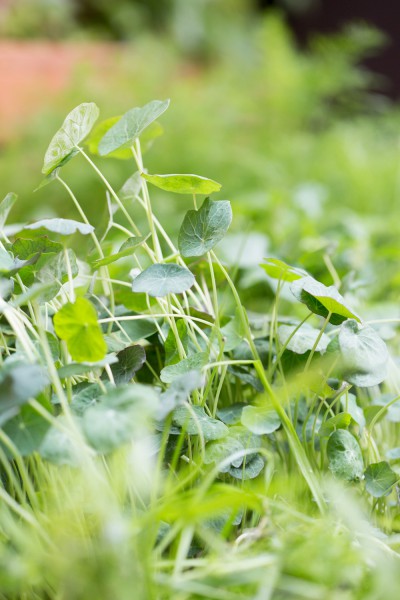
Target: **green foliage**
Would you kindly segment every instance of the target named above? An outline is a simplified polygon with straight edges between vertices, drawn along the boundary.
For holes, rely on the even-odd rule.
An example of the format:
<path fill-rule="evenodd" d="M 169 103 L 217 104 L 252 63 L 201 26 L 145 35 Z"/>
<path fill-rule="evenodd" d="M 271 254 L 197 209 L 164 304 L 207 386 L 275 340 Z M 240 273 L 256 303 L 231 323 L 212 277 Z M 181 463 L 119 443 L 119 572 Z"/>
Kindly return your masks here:
<path fill-rule="evenodd" d="M 179 265 L 171 264 L 154 264 L 147 268 L 134 279 L 132 286 L 133 292 L 143 292 L 153 297 L 162 297 L 172 293 L 183 293 L 193 286 L 195 279 L 192 273 L 186 268 Z"/>
<path fill-rule="evenodd" d="M 221 184 L 201 176 L 190 174 L 155 175 L 143 173 L 140 175 L 147 181 L 153 185 L 163 190 L 181 194 L 201 194 L 208 195 L 219 191 L 221 187 Z"/>
<path fill-rule="evenodd" d="M 183 257 L 190 257 L 201 256 L 210 251 L 225 235 L 231 223 L 232 217 L 231 205 L 229 201 L 221 201 L 215 202 L 207 198 L 203 203 L 199 210 L 191 210 L 187 212 L 183 221 L 180 231 L 178 241 L 179 249 Z"/>

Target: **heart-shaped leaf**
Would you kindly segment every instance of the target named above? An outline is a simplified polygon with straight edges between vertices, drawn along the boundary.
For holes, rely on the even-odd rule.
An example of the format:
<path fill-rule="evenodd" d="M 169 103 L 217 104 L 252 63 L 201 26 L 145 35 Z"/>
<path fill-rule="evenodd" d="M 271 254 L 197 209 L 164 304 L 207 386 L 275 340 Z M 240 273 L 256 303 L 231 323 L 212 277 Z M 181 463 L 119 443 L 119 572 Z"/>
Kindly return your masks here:
<path fill-rule="evenodd" d="M 199 210 L 189 210 L 185 216 L 179 233 L 178 242 L 178 246 L 182 256 L 188 257 L 201 256 L 212 249 L 218 242 L 222 240 L 230 225 L 232 220 L 232 213 L 231 206 L 229 201 L 212 201 L 207 197 Z"/>
<path fill-rule="evenodd" d="M 98 144 L 98 153 L 101 155 L 108 155 L 116 150 L 130 147 L 146 128 L 162 114 L 166 111 L 169 105 L 169 100 L 161 101 L 155 100 L 142 107 L 133 108 L 126 113 L 107 131 Z"/>
<path fill-rule="evenodd" d="M 217 192 L 221 189 L 221 185 L 215 181 L 204 177 L 192 174 L 178 174 L 154 175 L 143 173 L 140 175 L 147 181 L 153 185 L 163 190 L 181 194 L 199 194 L 208 195 Z"/>
<path fill-rule="evenodd" d="M 172 293 L 181 293 L 192 287 L 195 281 L 194 275 L 186 268 L 175 264 L 153 264 L 137 276 L 133 281 L 132 288 L 133 292 L 143 292 L 154 297 L 162 297 Z"/>
<path fill-rule="evenodd" d="M 78 297 L 74 303 L 67 303 L 54 315 L 54 326 L 57 336 L 66 341 L 69 352 L 72 358 L 78 362 L 96 362 L 102 360 L 105 356 L 107 351 L 107 347 L 97 320 L 97 314 L 93 305 L 86 298 Z"/>
<path fill-rule="evenodd" d="M 327 446 L 327 454 L 329 462 L 329 468 L 336 477 L 350 481 L 359 481 L 363 475 L 364 465 L 360 447 L 355 437 L 348 431 L 344 429 L 339 429 L 333 432 L 329 438 Z"/>
<path fill-rule="evenodd" d="M 49 174 L 55 169 L 63 165 L 78 152 L 78 144 L 83 141 L 90 132 L 99 115 L 99 108 L 93 103 L 83 103 L 72 110 L 67 116 L 62 126 L 57 132 L 51 141 L 45 155 L 42 171 L 45 175 Z"/>
<path fill-rule="evenodd" d="M 304 277 L 293 282 L 291 288 L 292 292 L 299 301 L 303 303 L 315 314 L 327 317 L 331 312 L 330 322 L 334 324 L 339 324 L 348 319 L 354 319 L 360 322 L 360 318 L 347 304 L 345 300 L 334 286 L 328 287 L 311 277 Z"/>
<path fill-rule="evenodd" d="M 369 465 L 365 472 L 365 483 L 366 489 L 373 497 L 379 498 L 388 494 L 391 490 L 394 484 L 396 484 L 399 479 L 398 475 L 393 471 L 387 462 L 383 461 Z"/>

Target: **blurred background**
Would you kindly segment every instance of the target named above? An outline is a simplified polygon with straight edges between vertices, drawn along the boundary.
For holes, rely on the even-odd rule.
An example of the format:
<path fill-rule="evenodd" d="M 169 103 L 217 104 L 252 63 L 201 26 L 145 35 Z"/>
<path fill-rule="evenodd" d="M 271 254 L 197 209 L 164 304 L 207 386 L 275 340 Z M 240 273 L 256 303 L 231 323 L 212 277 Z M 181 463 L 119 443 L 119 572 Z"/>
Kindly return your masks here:
<path fill-rule="evenodd" d="M 155 99 L 171 98 L 171 107 L 162 119 L 164 133 L 145 156 L 150 173 L 191 172 L 210 177 L 224 184 L 220 198 L 230 198 L 234 208 L 234 230 L 248 236 L 247 263 L 256 265 L 267 253 L 300 264 L 330 282 L 326 262 L 331 259 L 350 290 L 364 288 L 388 302 L 397 300 L 400 281 L 398 271 L 400 225 L 394 217 L 399 194 L 400 71 L 398 67 L 400 23 L 395 2 L 296 0 L 65 0 L 0 0 L 0 177 L 2 192 L 15 191 L 21 198 L 12 216 L 22 221 L 40 215 L 75 216 L 63 190 L 54 185 L 32 193 L 40 181 L 43 156 L 51 138 L 73 106 L 85 101 L 96 101 L 104 119 Z M 96 225 L 105 206 L 104 190 L 95 175 L 78 159 L 65 166 L 65 176 Z M 171 231 L 177 228 L 176 209 L 183 213 L 182 202 L 155 190 L 155 209 Z M 95 158 L 117 190 L 134 170 L 130 161 Z"/>

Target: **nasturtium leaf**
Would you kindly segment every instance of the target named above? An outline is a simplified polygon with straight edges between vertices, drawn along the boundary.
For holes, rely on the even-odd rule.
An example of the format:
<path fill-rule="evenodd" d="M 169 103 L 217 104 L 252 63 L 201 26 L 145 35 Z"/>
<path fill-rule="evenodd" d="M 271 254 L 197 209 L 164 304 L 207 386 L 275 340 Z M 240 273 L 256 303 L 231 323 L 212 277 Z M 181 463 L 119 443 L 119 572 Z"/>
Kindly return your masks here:
<path fill-rule="evenodd" d="M 206 198 L 199 210 L 189 210 L 185 216 L 179 233 L 178 242 L 178 246 L 182 256 L 187 257 L 201 256 L 212 249 L 225 235 L 232 221 L 232 213 L 231 206 L 229 201 L 212 201 L 208 198 Z"/>
<path fill-rule="evenodd" d="M 86 139 L 85 144 L 91 154 L 98 155 L 100 154 L 99 149 L 99 143 L 108 131 L 121 119 L 121 114 L 104 120 L 97 124 L 92 130 L 90 136 Z M 122 149 L 118 149 L 108 154 L 108 156 L 114 158 L 125 160 L 132 158 L 132 151 L 128 148 L 124 148 Z"/>
<path fill-rule="evenodd" d="M 241 421 L 242 424 L 253 433 L 257 435 L 270 434 L 277 430 L 281 425 L 281 420 L 276 411 L 269 407 L 251 406 L 247 406 L 242 410 Z"/>
<path fill-rule="evenodd" d="M 0 204 L 0 230 L 2 230 L 7 220 L 9 214 L 11 210 L 17 199 L 17 195 L 14 193 L 8 193 L 5 197 Z"/>
<path fill-rule="evenodd" d="M 215 463 L 219 463 L 228 459 L 233 455 L 239 452 L 243 452 L 243 455 L 238 458 L 234 458 L 232 461 L 221 468 L 221 472 L 228 472 L 231 466 L 238 467 L 243 463 L 244 448 L 239 439 L 237 439 L 228 435 L 225 437 L 218 440 L 209 442 L 206 446 L 204 460 L 205 464 Z"/>
<path fill-rule="evenodd" d="M 358 481 L 363 477 L 364 465 L 361 450 L 357 440 L 350 432 L 344 429 L 339 429 L 333 432 L 329 438 L 327 446 L 327 454 L 329 462 L 329 468 L 335 477 L 351 481 Z"/>
<path fill-rule="evenodd" d="M 297 299 L 308 307 L 312 313 L 325 317 L 331 312 L 330 322 L 334 324 L 339 324 L 348 319 L 354 319 L 361 322 L 360 317 L 347 305 L 346 301 L 334 286 L 326 286 L 311 277 L 304 277 L 293 282 L 291 286 L 292 292 Z"/>
<path fill-rule="evenodd" d="M 347 429 L 351 422 L 352 418 L 350 414 L 344 412 L 336 415 L 326 420 L 320 427 L 318 432 L 320 437 L 329 437 L 333 431 L 340 429 Z"/>
<path fill-rule="evenodd" d="M 377 498 L 387 495 L 391 490 L 394 484 L 396 484 L 399 479 L 398 475 L 394 472 L 386 461 L 370 464 L 365 471 L 365 486 L 368 493 Z"/>
<path fill-rule="evenodd" d="M 189 435 L 199 435 L 201 433 L 206 441 L 213 440 L 225 437 L 229 431 L 226 425 L 220 421 L 209 416 L 205 412 L 204 408 L 199 406 L 191 406 L 185 404 L 175 409 L 172 415 L 172 421 L 174 425 L 184 428 Z"/>
<path fill-rule="evenodd" d="M 399 460 L 400 458 L 400 447 L 396 447 L 391 449 L 386 452 L 386 457 L 390 460 Z"/>
<path fill-rule="evenodd" d="M 139 345 L 133 345 L 126 348 L 117 354 L 118 362 L 112 366 L 111 370 L 116 384 L 127 383 L 133 378 L 136 372 L 142 368 L 146 360 L 146 354 L 144 348 Z"/>
<path fill-rule="evenodd" d="M 125 201 L 132 200 L 136 199 L 140 192 L 142 188 L 142 181 L 139 170 L 137 171 L 127 179 L 118 193 L 121 201 Z"/>
<path fill-rule="evenodd" d="M 233 350 L 242 343 L 245 336 L 245 329 L 241 318 L 238 309 L 237 309 L 234 316 L 225 326 L 221 328 L 221 332 L 224 339 L 224 351 L 229 352 Z"/>
<path fill-rule="evenodd" d="M 281 345 L 286 347 L 286 349 L 298 354 L 303 354 L 312 350 L 321 332 L 317 329 L 307 325 L 303 325 L 298 330 L 296 326 L 288 325 L 280 325 L 278 329 L 278 338 Z M 316 349 L 317 352 L 324 352 L 331 341 L 329 337 L 323 333 L 318 342 Z"/>
<path fill-rule="evenodd" d="M 43 229 L 64 236 L 68 236 L 78 232 L 84 235 L 90 234 L 94 231 L 94 227 L 88 224 L 69 219 L 57 218 L 51 219 L 44 219 L 28 225 L 23 228 L 26 230 L 32 230 Z"/>
<path fill-rule="evenodd" d="M 368 387 L 377 385 L 385 379 L 389 354 L 385 343 L 372 327 L 359 325 L 355 320 L 350 319 L 345 322 L 341 326 L 338 338 L 341 361 L 341 367 L 343 371 L 343 378 L 350 383 L 362 387 Z"/>
<path fill-rule="evenodd" d="M 39 414 L 30 406 L 24 406 L 18 415 L 8 421 L 3 427 L 3 432 L 9 437 L 21 456 L 28 456 L 38 449 L 46 433 L 50 426 L 49 421 Z M 13 453 L 5 446 L 3 448 L 8 456 L 12 457 Z"/>
<path fill-rule="evenodd" d="M 66 303 L 54 316 L 54 325 L 55 331 L 58 337 L 66 341 L 67 347 L 72 359 L 78 362 L 96 362 L 102 360 L 105 356 L 107 351 L 107 347 L 97 320 L 97 314 L 93 305 L 86 299 L 82 297 L 78 297 L 74 303 Z"/>
<path fill-rule="evenodd" d="M 219 419 L 228 425 L 235 425 L 240 423 L 243 409 L 247 404 L 238 402 L 230 405 L 226 407 L 220 408 L 217 409 L 217 415 Z"/>
<path fill-rule="evenodd" d="M 72 432 L 68 431 L 69 424 L 66 420 L 64 416 L 59 416 L 56 421 L 64 427 L 52 426 L 47 430 L 38 450 L 42 458 L 56 465 L 67 465 L 75 467 L 79 465 L 81 461 L 81 454 L 78 443 L 74 438 Z"/>
<path fill-rule="evenodd" d="M 181 293 L 192 287 L 195 281 L 194 275 L 186 268 L 175 264 L 153 264 L 138 275 L 134 280 L 132 284 L 132 290 L 135 292 L 143 292 L 154 297 L 162 297 L 172 293 Z"/>
<path fill-rule="evenodd" d="M 266 258 L 264 263 L 260 264 L 269 277 L 280 280 L 288 282 L 292 282 L 307 276 L 307 273 L 301 270 L 291 266 L 282 261 L 278 259 L 272 258 Z"/>
<path fill-rule="evenodd" d="M 217 192 L 221 189 L 221 185 L 215 181 L 204 177 L 192 174 L 168 174 L 162 175 L 141 173 L 141 175 L 146 181 L 163 190 L 181 194 L 199 194 L 208 195 Z"/>
<path fill-rule="evenodd" d="M 264 467 L 265 463 L 263 457 L 259 454 L 255 454 L 250 456 L 246 456 L 243 460 L 242 466 L 238 467 L 231 466 L 228 471 L 230 475 L 236 479 L 241 480 L 247 480 L 256 478 L 260 474 Z"/>
<path fill-rule="evenodd" d="M 142 107 L 133 108 L 126 113 L 107 131 L 98 144 L 98 153 L 101 155 L 108 155 L 116 150 L 132 146 L 134 142 L 149 125 L 165 112 L 169 105 L 169 100 L 161 101 L 155 100 Z"/>
<path fill-rule="evenodd" d="M 12 254 L 22 260 L 27 260 L 33 257 L 39 257 L 43 254 L 57 254 L 63 250 L 63 245 L 59 243 L 51 241 L 48 237 L 42 235 L 41 237 L 34 239 L 17 238 L 12 245 L 11 248 Z"/>
<path fill-rule="evenodd" d="M 52 139 L 45 155 L 42 171 L 45 175 L 49 174 L 56 168 L 63 165 L 70 158 L 78 152 L 78 144 L 83 141 L 90 132 L 99 115 L 99 108 L 93 103 L 83 103 L 72 110 L 67 116 L 63 124 Z"/>
<path fill-rule="evenodd" d="M 199 352 L 174 364 L 165 367 L 161 370 L 160 377 L 161 381 L 165 383 L 172 383 L 176 379 L 181 376 L 193 370 L 200 370 L 206 365 L 208 360 L 208 356 L 207 352 Z"/>
<path fill-rule="evenodd" d="M 176 378 L 167 390 L 160 395 L 160 408 L 157 417 L 160 421 L 181 404 L 188 401 L 190 395 L 194 390 L 204 386 L 204 378 L 200 371 L 192 370 Z"/>
<path fill-rule="evenodd" d="M 366 424 L 366 421 L 363 410 L 357 403 L 355 394 L 348 393 L 343 395 L 340 399 L 342 408 L 346 412 L 350 414 L 353 421 L 359 425 L 361 433 L 364 428 Z"/>
<path fill-rule="evenodd" d="M 121 246 L 118 252 L 111 255 L 102 259 L 95 260 L 93 263 L 93 267 L 97 269 L 117 261 L 119 259 L 133 255 L 140 246 L 147 240 L 149 236 L 139 236 L 137 237 L 132 237 L 125 241 Z"/>
<path fill-rule="evenodd" d="M 70 407 L 72 411 L 75 415 L 79 417 L 83 415 L 86 410 L 90 407 L 96 405 L 100 397 L 104 395 L 103 387 L 102 389 L 99 384 L 95 383 L 87 383 L 82 386 L 79 390 L 75 391 L 76 387 L 74 387 L 74 391 Z"/>
<path fill-rule="evenodd" d="M 134 385 L 119 386 L 114 388 L 95 405 L 85 411 L 82 418 L 82 427 L 86 438 L 95 450 L 102 453 L 107 453 L 131 441 L 137 436 L 142 437 L 149 427 L 150 421 L 158 408 L 158 396 L 154 390 L 147 386 L 138 384 Z"/>
<path fill-rule="evenodd" d="M 30 364 L 25 364 L 18 362 L 14 363 L 6 361 L 2 366 L 2 372 L 0 378 L 0 413 L 12 408 L 24 404 L 31 398 L 35 398 L 49 383 L 49 378 L 44 368 L 38 365 Z"/>

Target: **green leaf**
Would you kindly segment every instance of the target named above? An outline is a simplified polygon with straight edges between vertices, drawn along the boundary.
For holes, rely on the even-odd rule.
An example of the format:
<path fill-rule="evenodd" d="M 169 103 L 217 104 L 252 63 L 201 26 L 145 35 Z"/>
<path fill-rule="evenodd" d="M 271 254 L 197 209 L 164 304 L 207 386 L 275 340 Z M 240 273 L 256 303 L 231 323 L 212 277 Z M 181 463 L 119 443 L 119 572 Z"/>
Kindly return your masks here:
<path fill-rule="evenodd" d="M 57 422 L 65 427 L 61 428 L 52 425 L 47 431 L 42 441 L 38 450 L 43 459 L 60 466 L 67 465 L 75 467 L 81 463 L 79 446 L 76 442 L 72 434 L 67 430 L 68 424 L 64 416 L 57 417 Z"/>
<path fill-rule="evenodd" d="M 31 239 L 19 238 L 15 240 L 11 247 L 11 250 L 15 256 L 22 260 L 27 260 L 36 256 L 39 258 L 42 254 L 57 254 L 63 250 L 63 245 L 59 243 L 51 241 L 48 237 L 44 236 L 35 239 Z"/>
<path fill-rule="evenodd" d="M 99 143 L 108 131 L 123 117 L 120 115 L 103 120 L 94 127 L 90 135 L 85 142 L 85 145 L 91 154 L 100 155 L 99 148 Z M 132 159 L 132 151 L 128 148 L 124 148 L 122 149 L 118 149 L 108 154 L 108 156 L 113 158 L 125 160 Z"/>
<path fill-rule="evenodd" d="M 93 103 L 83 103 L 72 110 L 67 116 L 62 126 L 57 132 L 51 141 L 45 155 L 42 171 L 45 175 L 49 174 L 56 168 L 64 164 L 78 152 L 78 144 L 83 141 L 90 132 L 99 115 L 99 108 Z"/>
<path fill-rule="evenodd" d="M 204 460 L 205 464 L 218 463 L 224 461 L 239 451 L 244 453 L 244 448 L 239 439 L 237 439 L 228 435 L 221 439 L 207 443 L 205 450 L 205 455 Z M 229 464 L 222 467 L 221 472 L 228 472 L 231 466 L 238 467 L 243 463 L 243 456 L 235 459 Z"/>
<path fill-rule="evenodd" d="M 158 397 L 154 389 L 144 385 L 136 384 L 137 385 L 121 386 L 112 389 L 107 395 L 102 397 L 99 403 L 88 408 L 84 413 L 82 419 L 82 428 L 88 441 L 98 452 L 107 453 L 133 440 L 137 436 L 142 436 L 146 432 L 159 405 Z"/>
<path fill-rule="evenodd" d="M 399 479 L 398 475 L 393 471 L 387 462 L 383 461 L 378 463 L 370 464 L 365 471 L 365 486 L 368 493 L 377 498 L 379 498 L 388 494 Z"/>
<path fill-rule="evenodd" d="M 265 463 L 263 457 L 259 454 L 255 454 L 250 456 L 246 456 L 243 460 L 243 465 L 239 467 L 230 466 L 229 470 L 229 474 L 236 479 L 243 480 L 248 480 L 256 478 L 260 474 L 264 467 Z"/>
<path fill-rule="evenodd" d="M 95 260 L 92 264 L 95 269 L 105 266 L 114 262 L 122 258 L 133 255 L 140 246 L 144 244 L 149 237 L 149 235 L 145 236 L 131 237 L 122 244 L 118 252 L 111 255 L 102 259 Z"/>
<path fill-rule="evenodd" d="M 264 270 L 268 276 L 274 279 L 277 279 L 288 282 L 292 282 L 302 278 L 308 275 L 303 271 L 291 266 L 282 261 L 278 259 L 272 258 L 266 258 L 264 263 L 260 265 Z"/>
<path fill-rule="evenodd" d="M 386 457 L 390 460 L 399 460 L 400 458 L 400 447 L 396 447 L 391 449 L 386 452 Z"/>
<path fill-rule="evenodd" d="M 175 336 L 174 331 L 171 326 L 168 332 L 164 345 L 165 355 L 165 365 L 170 365 L 175 364 L 181 360 L 180 357 L 179 350 Z M 189 344 L 188 326 L 184 319 L 176 319 L 176 329 L 181 344 L 186 353 L 188 352 Z"/>
<path fill-rule="evenodd" d="M 97 320 L 97 314 L 93 305 L 86 298 L 78 297 L 74 303 L 67 303 L 54 315 L 54 325 L 55 331 L 58 337 L 66 341 L 69 353 L 73 359 L 79 362 L 96 362 L 102 360 L 105 356 L 107 351 L 107 347 Z"/>
<path fill-rule="evenodd" d="M 243 409 L 247 405 L 244 403 L 238 403 L 240 402 L 225 407 L 217 409 L 217 415 L 219 419 L 228 425 L 233 425 L 237 424 L 241 422 L 241 417 Z"/>
<path fill-rule="evenodd" d="M 245 336 L 245 329 L 238 309 L 235 310 L 235 315 L 225 326 L 221 328 L 221 332 L 224 338 L 224 352 L 229 352 L 233 350 L 242 343 Z"/>
<path fill-rule="evenodd" d="M 167 390 L 160 395 L 160 409 L 157 418 L 160 422 L 163 419 L 178 406 L 189 400 L 190 395 L 194 390 L 204 386 L 204 378 L 200 372 L 196 370 L 192 370 L 176 378 Z"/>
<path fill-rule="evenodd" d="M 232 217 L 232 211 L 229 201 L 212 201 L 207 197 L 199 210 L 189 210 L 185 216 L 179 233 L 178 242 L 178 246 L 182 256 L 187 257 L 201 256 L 212 249 L 223 238 L 231 223 Z"/>
<path fill-rule="evenodd" d="M 11 408 L 25 404 L 30 398 L 34 398 L 41 392 L 42 392 L 49 383 L 49 379 L 45 370 L 39 365 L 26 364 L 6 361 L 2 366 L 2 372 L 0 382 L 0 414 Z"/>
<path fill-rule="evenodd" d="M 351 422 L 352 418 L 349 413 L 340 413 L 326 420 L 320 427 L 318 432 L 321 437 L 329 437 L 332 432 L 339 429 L 347 429 Z"/>
<path fill-rule="evenodd" d="M 342 407 L 344 411 L 349 413 L 354 422 L 358 424 L 361 432 L 362 432 L 366 424 L 366 421 L 363 410 L 360 406 L 357 405 L 356 396 L 350 393 L 342 395 L 340 401 Z"/>
<path fill-rule="evenodd" d="M 163 190 L 181 194 L 199 194 L 208 195 L 219 191 L 222 186 L 215 181 L 204 177 L 192 174 L 169 174 L 161 175 L 157 174 L 151 175 L 152 174 L 141 173 L 141 177 L 153 185 Z"/>
<path fill-rule="evenodd" d="M 17 199 L 17 195 L 14 193 L 8 193 L 5 197 L 0 204 L 0 230 L 2 230 L 6 222 L 10 212 Z"/>
<path fill-rule="evenodd" d="M 137 341 L 151 337 L 158 329 L 156 324 L 157 320 L 155 319 L 147 319 L 145 317 L 129 321 L 121 321 L 120 324 L 132 342 L 137 342 Z"/>
<path fill-rule="evenodd" d="M 242 410 L 241 423 L 251 432 L 257 435 L 270 434 L 277 430 L 281 425 L 281 420 L 276 411 L 269 407 L 251 406 L 247 406 Z"/>
<path fill-rule="evenodd" d="M 206 414 L 203 407 L 197 406 L 183 405 L 174 410 L 172 417 L 173 424 L 185 429 L 188 435 L 197 435 L 201 432 L 206 441 L 218 439 L 226 436 L 229 430 L 221 421 L 214 419 Z"/>
<path fill-rule="evenodd" d="M 20 414 L 7 422 L 3 427 L 3 431 L 11 440 L 16 447 L 21 456 L 28 456 L 38 449 L 46 433 L 50 426 L 49 422 L 35 411 L 31 406 L 24 406 L 21 410 Z M 4 448 L 8 456 L 13 457 L 12 453 L 6 448 Z"/>
<path fill-rule="evenodd" d="M 331 434 L 328 441 L 327 448 L 327 454 L 329 462 L 329 468 L 335 477 L 351 481 L 359 481 L 363 475 L 364 465 L 360 447 L 357 440 L 351 433 L 344 429 L 339 429 Z"/>
<path fill-rule="evenodd" d="M 278 329 L 278 338 L 281 345 L 284 346 L 287 342 L 286 349 L 298 354 L 303 354 L 313 349 L 318 337 L 320 336 L 320 331 L 317 329 L 310 326 L 304 325 L 298 329 L 296 326 L 288 325 L 281 325 Z M 323 333 L 318 342 L 316 349 L 317 352 L 325 352 L 325 351 L 331 340 L 327 335 Z"/>
<path fill-rule="evenodd" d="M 112 365 L 118 362 L 118 359 L 113 355 L 107 355 L 103 360 L 95 362 L 83 363 L 84 362 L 74 363 L 76 362 L 69 363 L 63 366 L 58 369 L 58 376 L 62 379 L 70 377 L 74 377 L 88 373 L 97 369 L 103 369 L 107 365 Z"/>
<path fill-rule="evenodd" d="M 330 322 L 334 324 L 339 324 L 348 319 L 354 319 L 361 321 L 360 317 L 349 307 L 344 299 L 334 286 L 328 287 L 311 277 L 305 277 L 292 283 L 291 289 L 295 297 L 309 308 L 309 310 L 315 314 L 325 317 L 331 312 Z"/>
<path fill-rule="evenodd" d="M 139 345 L 133 345 L 126 348 L 117 354 L 118 362 L 112 366 L 112 372 L 116 384 L 127 383 L 133 378 L 136 372 L 142 368 L 146 360 L 146 354 L 144 348 Z"/>
<path fill-rule="evenodd" d="M 142 186 L 142 182 L 140 174 L 137 170 L 136 172 L 127 179 L 118 193 L 119 196 L 122 202 L 123 201 L 135 200 L 140 193 Z"/>
<path fill-rule="evenodd" d="M 133 292 L 143 292 L 154 297 L 162 297 L 172 293 L 181 293 L 192 287 L 195 281 L 194 275 L 186 268 L 175 264 L 153 264 L 137 276 L 133 281 L 132 288 Z"/>
<path fill-rule="evenodd" d="M 200 370 L 207 364 L 208 358 L 208 354 L 205 352 L 200 352 L 182 360 L 179 362 L 165 367 L 161 370 L 160 377 L 161 381 L 165 383 L 171 383 L 177 378 L 193 370 Z"/>
<path fill-rule="evenodd" d="M 165 112 L 169 105 L 169 100 L 161 101 L 155 100 L 142 107 L 134 108 L 125 113 L 107 132 L 98 144 L 98 151 L 101 156 L 108 155 L 118 149 L 126 148 L 132 146 L 134 142 L 149 125 Z"/>
<path fill-rule="evenodd" d="M 343 371 L 343 378 L 350 383 L 362 387 L 368 387 L 376 385 L 385 380 L 389 354 L 385 343 L 379 336 L 374 329 L 368 326 L 360 326 L 356 321 L 351 319 L 342 324 L 338 338 L 341 361 L 341 367 Z"/>
<path fill-rule="evenodd" d="M 56 233 L 63 236 L 68 236 L 78 232 L 84 235 L 90 234 L 94 231 L 94 227 L 88 224 L 68 219 L 58 218 L 52 219 L 44 219 L 31 224 L 24 227 L 25 230 L 31 230 L 44 229 L 53 233 Z"/>

